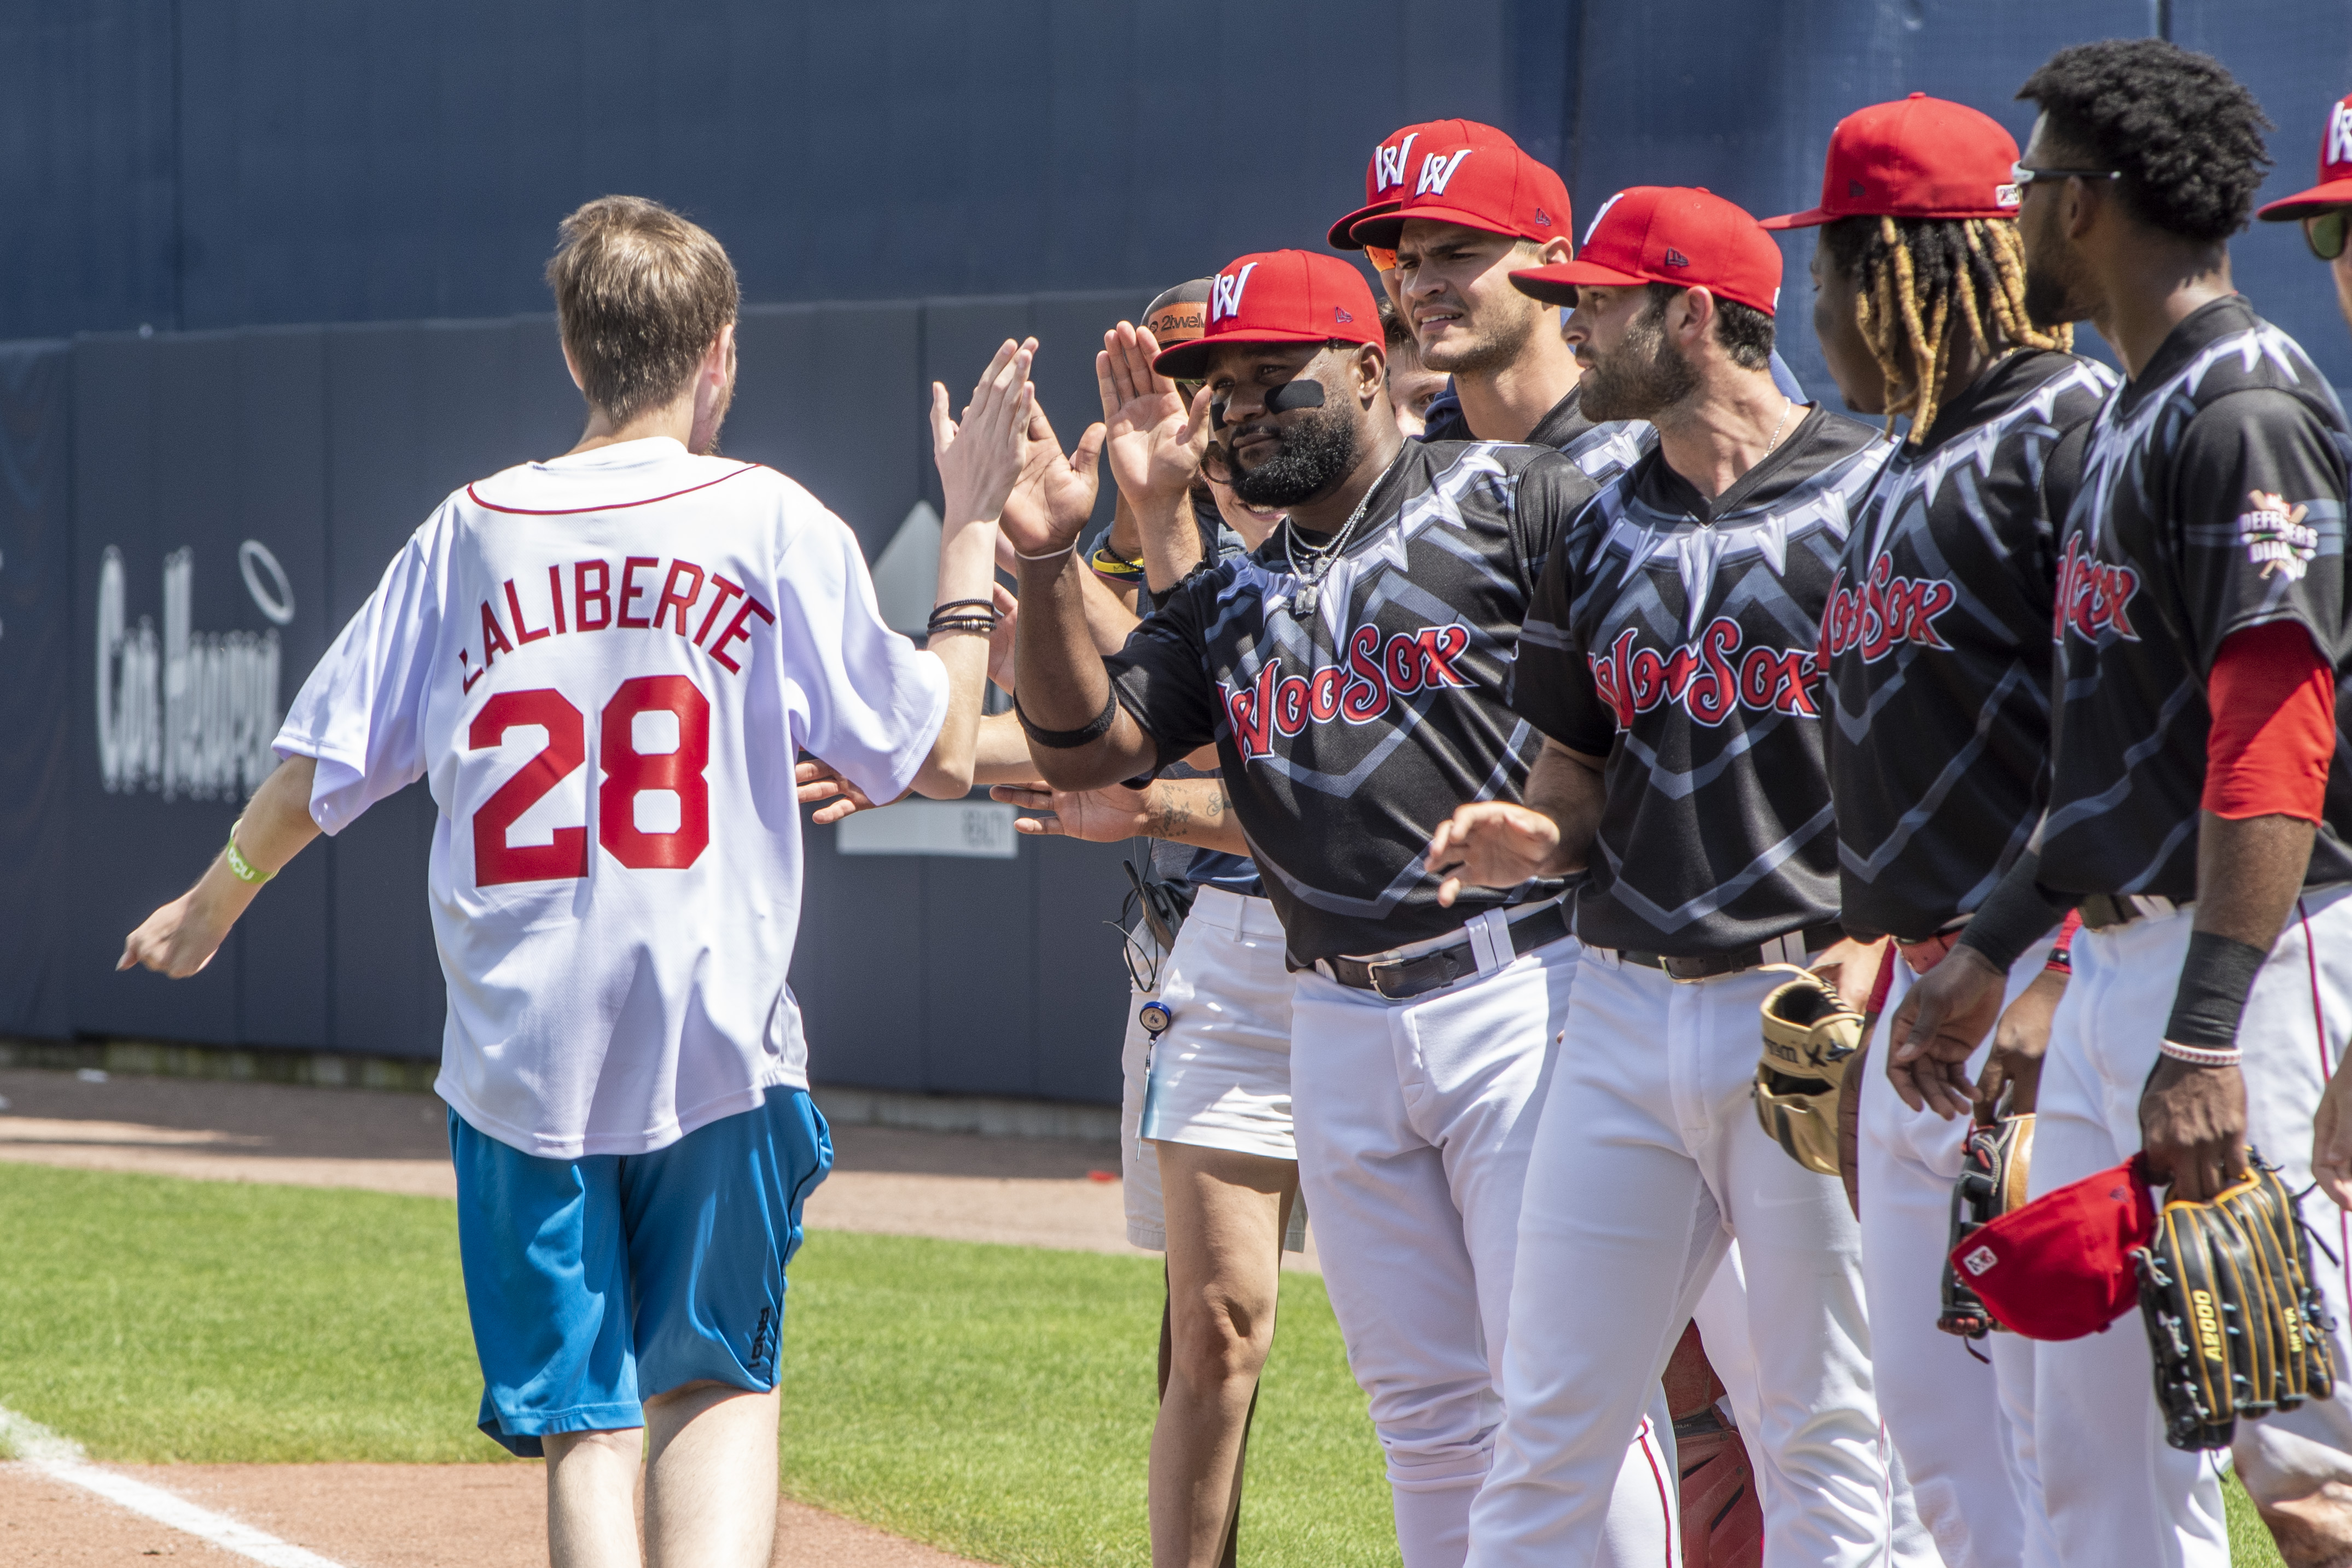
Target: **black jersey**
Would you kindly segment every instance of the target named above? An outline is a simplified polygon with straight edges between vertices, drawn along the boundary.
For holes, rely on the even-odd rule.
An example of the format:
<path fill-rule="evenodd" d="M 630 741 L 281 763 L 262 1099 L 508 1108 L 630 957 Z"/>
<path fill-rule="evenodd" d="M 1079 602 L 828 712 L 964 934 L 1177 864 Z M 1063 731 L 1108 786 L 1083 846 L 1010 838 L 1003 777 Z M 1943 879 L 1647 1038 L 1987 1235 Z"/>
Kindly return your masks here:
<path fill-rule="evenodd" d="M 1815 408 L 1774 451 L 1710 504 L 1654 452 L 1597 493 L 1554 551 L 1524 631 L 1514 706 L 1542 731 L 1573 751 L 1606 758 L 1604 803 L 1587 883 L 1577 894 L 1577 932 L 1588 944 L 1687 956 L 1731 951 L 1834 918 L 1838 906 L 1834 832 L 1815 695 L 1818 622 L 1856 504 L 1889 453 L 1873 429 Z"/>
<path fill-rule="evenodd" d="M 1162 766 L 1213 739 L 1234 809 L 1284 926 L 1293 964 L 1373 953 L 1456 930 L 1472 914 L 1549 894 L 1559 883 L 1468 894 L 1445 910 L 1422 862 L 1433 828 L 1465 800 L 1519 800 L 1538 740 L 1504 696 L 1531 592 L 1556 536 L 1594 488 L 1573 465 L 1554 453 L 1519 444 L 1408 442 L 1370 493 L 1353 536 L 1318 586 L 1312 613 L 1297 615 L 1285 525 L 1255 553 L 1194 573 L 1107 660 L 1118 697 L 1156 743 Z"/>
<path fill-rule="evenodd" d="M 2062 439 L 2088 423 L 2116 381 L 2105 367 L 2063 353 L 2024 350 L 2004 357 L 1939 415 L 1922 444 L 1897 447 L 1856 514 L 1822 616 L 1817 660 L 1827 676 L 1822 697 L 1838 833 L 1843 924 L 1852 936 L 1923 939 L 1979 905 L 2023 847 L 2042 808 L 2049 743 L 2052 610 L 2057 527 L 2075 487 L 2052 458 Z"/>
<path fill-rule="evenodd" d="M 2039 837 L 2041 883 L 2063 894 L 2142 894 L 2184 901 L 2196 896 L 2198 834 L 2210 722 L 2203 681 L 2223 640 L 2242 628 L 2285 620 L 2304 625 L 2338 674 L 2338 730 L 2348 719 L 2345 525 L 2347 424 L 2333 390 L 2293 340 L 2233 295 L 2204 306 L 2177 325 L 2140 375 L 2104 404 L 2091 429 L 2081 486 L 2063 528 L 2053 624 L 2060 683 L 2049 812 Z M 2352 776 L 2340 738 L 2305 885 L 2352 880 Z"/>
<path fill-rule="evenodd" d="M 1593 422 L 1580 412 L 1580 380 L 1547 413 L 1528 435 L 1526 444 L 1561 451 L 1597 485 L 1603 485 L 1634 464 L 1657 444 L 1656 430 L 1645 421 Z M 1423 441 L 1475 441 L 1458 401 L 1451 401 L 1450 382 L 1447 402 L 1432 405 Z"/>

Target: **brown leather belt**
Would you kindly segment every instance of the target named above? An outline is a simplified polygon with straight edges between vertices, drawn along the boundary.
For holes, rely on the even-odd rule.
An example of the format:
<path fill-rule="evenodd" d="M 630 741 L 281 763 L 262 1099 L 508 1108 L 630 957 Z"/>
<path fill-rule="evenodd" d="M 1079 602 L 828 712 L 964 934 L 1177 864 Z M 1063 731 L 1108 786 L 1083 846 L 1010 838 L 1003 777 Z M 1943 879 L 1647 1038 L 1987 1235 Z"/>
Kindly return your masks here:
<path fill-rule="evenodd" d="M 1324 971 L 1340 985 L 1371 991 L 1388 999 L 1405 999 L 1442 988 L 1476 974 L 1479 968 L 1466 931 L 1456 940 L 1430 951 L 1407 957 L 1363 959 L 1341 956 L 1322 960 Z M 1568 915 L 1560 904 L 1555 901 L 1507 925 L 1512 955 L 1516 957 L 1569 936 Z"/>
<path fill-rule="evenodd" d="M 1663 971 L 1671 978 L 1683 983 L 1740 973 L 1767 964 L 1801 961 L 1788 956 L 1789 937 L 1783 937 L 1763 946 L 1718 954 L 1685 956 L 1624 949 L 1617 950 L 1621 961 Z M 1820 951 L 1843 939 L 1843 930 L 1837 923 L 1826 923 L 1790 934 L 1801 946 L 1803 956 Z"/>

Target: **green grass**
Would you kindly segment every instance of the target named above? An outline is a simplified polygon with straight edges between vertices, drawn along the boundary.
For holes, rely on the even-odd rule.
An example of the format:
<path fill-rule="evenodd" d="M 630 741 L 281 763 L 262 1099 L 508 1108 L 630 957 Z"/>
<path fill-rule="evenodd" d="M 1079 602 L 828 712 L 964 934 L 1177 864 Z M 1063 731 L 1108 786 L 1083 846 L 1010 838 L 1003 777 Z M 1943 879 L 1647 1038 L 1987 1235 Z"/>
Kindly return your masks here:
<path fill-rule="evenodd" d="M 2233 1473 L 2225 1482 L 2224 1490 L 2232 1568 L 2284 1568 L 2283 1558 L 2252 1500 Z"/>
<path fill-rule="evenodd" d="M 0 1165 L 0 1403 L 80 1441 L 98 1458 L 124 1461 L 498 1460 L 503 1453 L 473 1428 L 480 1385 L 467 1334 L 449 1202 L 342 1191 L 206 1183 Z M 989 1562 L 1043 1568 L 1147 1564 L 1143 1495 L 1160 1292 L 1155 1260 L 819 1232 L 794 1263 L 785 1333 L 784 1486 L 793 1496 Z M 1290 1274 L 1254 1438 L 1244 1541 L 1250 1562 L 1272 1568 L 1396 1563 L 1380 1458 L 1318 1280 Z"/>

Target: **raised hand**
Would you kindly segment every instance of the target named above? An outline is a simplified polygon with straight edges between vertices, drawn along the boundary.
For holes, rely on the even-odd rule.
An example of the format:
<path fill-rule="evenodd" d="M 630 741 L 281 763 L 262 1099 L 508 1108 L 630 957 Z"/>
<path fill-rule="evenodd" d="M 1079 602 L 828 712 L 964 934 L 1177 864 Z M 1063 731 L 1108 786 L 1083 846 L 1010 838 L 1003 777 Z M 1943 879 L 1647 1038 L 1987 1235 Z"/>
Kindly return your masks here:
<path fill-rule="evenodd" d="M 1091 517 L 1097 491 L 1099 462 L 1106 429 L 1099 422 L 1087 427 L 1074 452 L 1065 455 L 1044 410 L 1032 394 L 1022 471 L 999 516 L 1004 534 L 1017 554 L 1037 559 L 1072 549 Z"/>
<path fill-rule="evenodd" d="M 1203 388 L 1189 412 L 1172 382 L 1151 368 L 1160 348 L 1150 331 L 1122 321 L 1104 335 L 1105 347 L 1096 361 L 1111 473 L 1120 491 L 1139 512 L 1153 504 L 1165 507 L 1186 494 L 1198 472 L 1208 435 L 1207 390 Z"/>
<path fill-rule="evenodd" d="M 991 789 L 991 799 L 1025 810 L 1052 813 L 1043 817 L 1015 817 L 1017 832 L 1035 836 L 1066 836 L 1092 842 L 1114 842 L 1146 834 L 1147 791 L 1118 785 L 1081 792 L 1057 791 L 1041 783 L 1028 786 L 998 786 Z"/>
<path fill-rule="evenodd" d="M 1974 947 L 1958 945 L 1907 990 L 1890 1028 L 1888 1039 L 1895 1044 L 1885 1065 L 1889 1082 L 1911 1110 L 1931 1109 L 1947 1120 L 1972 1113 L 1975 1087 L 1967 1077 L 1966 1063 L 1997 1021 L 2005 990 L 2005 975 Z"/>
<path fill-rule="evenodd" d="M 1561 844 L 1559 824 L 1544 813 L 1518 804 L 1487 801 L 1465 804 L 1435 830 L 1425 860 L 1426 870 L 1442 878 L 1438 894 L 1441 906 L 1452 906 L 1465 885 L 1507 889 L 1541 874 L 1549 859 Z"/>
<path fill-rule="evenodd" d="M 1034 395 L 1027 376 L 1037 347 L 1035 339 L 1017 343 L 1006 339 L 983 371 L 959 421 L 950 418 L 948 392 L 943 383 L 933 382 L 931 418 L 935 461 L 941 475 L 948 528 L 996 519 L 1022 473 Z"/>

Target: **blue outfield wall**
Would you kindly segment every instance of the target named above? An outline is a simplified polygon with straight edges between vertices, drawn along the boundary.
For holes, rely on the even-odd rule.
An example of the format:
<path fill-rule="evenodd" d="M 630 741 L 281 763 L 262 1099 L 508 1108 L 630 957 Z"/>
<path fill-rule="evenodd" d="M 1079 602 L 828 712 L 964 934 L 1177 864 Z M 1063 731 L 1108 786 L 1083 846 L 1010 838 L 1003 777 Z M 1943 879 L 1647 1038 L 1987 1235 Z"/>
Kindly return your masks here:
<path fill-rule="evenodd" d="M 1095 334 L 1160 287 L 1253 248 L 1318 244 L 1328 218 L 1354 205 L 1369 146 L 1397 122 L 1456 114 L 1499 123 L 1565 174 L 1581 220 L 1625 183 L 1702 183 L 1763 214 L 1812 204 L 1830 128 L 1852 108 L 1919 89 L 1972 103 L 2025 133 L 2017 85 L 2057 47 L 2092 37 L 2159 33 L 2221 57 L 2279 121 L 2268 198 L 2308 181 L 2323 110 L 2352 84 L 2352 15 L 2336 0 L 1464 0 L 1434 13 L 1408 0 L 1212 0 L 1177 14 L 1139 0 L 423 0 L 394 9 L 269 0 L 0 0 L 0 1031 L 110 1033 L 418 1055 L 436 1050 L 442 1002 L 421 892 L 430 803 L 412 789 L 288 873 L 208 974 L 181 986 L 110 972 L 123 930 L 191 876 L 251 779 L 260 710 L 282 705 L 406 532 L 457 484 L 571 443 L 579 420 L 538 277 L 558 217 L 587 196 L 633 190 L 688 210 L 729 244 L 745 282 L 742 380 L 728 447 L 790 471 L 853 524 L 872 558 L 918 498 L 938 499 L 920 413 L 932 375 L 961 390 L 1003 334 L 1038 334 L 1044 400 L 1067 435 L 1091 414 Z M 1118 851 L 1024 841 L 1013 862 L 841 858 L 816 831 L 799 965 L 819 1074 L 839 1082 L 1106 1101 L 1117 1092 Z M 2328 280 L 2291 226 L 2260 225 L 2234 245 L 2239 284 L 2346 386 L 2352 355 Z M 1810 235 L 1787 235 L 1782 350 L 1817 394 L 1831 391 L 1808 325 Z"/>

